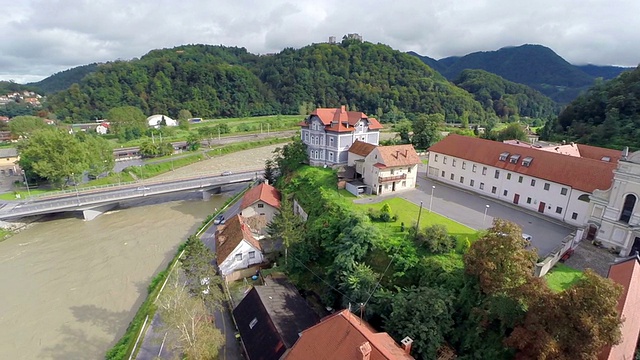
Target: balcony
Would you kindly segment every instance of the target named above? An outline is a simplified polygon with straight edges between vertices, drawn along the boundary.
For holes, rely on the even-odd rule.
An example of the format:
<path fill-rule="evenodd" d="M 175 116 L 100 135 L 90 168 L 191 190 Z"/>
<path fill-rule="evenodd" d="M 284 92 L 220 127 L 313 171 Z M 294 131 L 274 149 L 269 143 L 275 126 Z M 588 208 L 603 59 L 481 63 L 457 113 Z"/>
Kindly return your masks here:
<path fill-rule="evenodd" d="M 395 181 L 404 180 L 407 178 L 407 174 L 400 174 L 402 175 L 384 176 L 379 176 L 378 179 L 378 183 L 394 182 Z"/>

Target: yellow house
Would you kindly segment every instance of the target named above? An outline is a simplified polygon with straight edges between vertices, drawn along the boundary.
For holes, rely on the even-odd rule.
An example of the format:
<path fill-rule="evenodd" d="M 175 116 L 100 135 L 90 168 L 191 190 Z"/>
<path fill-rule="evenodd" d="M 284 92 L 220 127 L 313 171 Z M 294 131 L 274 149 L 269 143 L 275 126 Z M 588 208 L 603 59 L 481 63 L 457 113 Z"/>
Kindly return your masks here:
<path fill-rule="evenodd" d="M 5 149 L 0 149 L 0 167 L 3 168 L 12 168 L 17 164 L 15 163 L 19 160 L 19 156 L 16 148 L 7 148 Z"/>

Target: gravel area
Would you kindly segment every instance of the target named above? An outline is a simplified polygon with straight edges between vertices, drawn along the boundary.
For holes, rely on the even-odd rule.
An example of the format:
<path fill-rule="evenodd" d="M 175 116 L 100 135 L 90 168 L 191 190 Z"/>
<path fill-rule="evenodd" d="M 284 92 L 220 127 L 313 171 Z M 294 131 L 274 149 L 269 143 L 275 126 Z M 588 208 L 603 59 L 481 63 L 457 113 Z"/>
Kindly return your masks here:
<path fill-rule="evenodd" d="M 153 178 L 155 180 L 168 180 L 178 178 L 183 178 L 201 173 L 220 173 L 227 171 L 239 172 L 264 169 L 265 161 L 273 157 L 273 151 L 277 148 L 285 144 L 277 144 L 268 146 L 241 151 L 201 161 L 184 167 L 178 168 L 174 171 L 159 175 Z"/>
<path fill-rule="evenodd" d="M 603 277 L 607 277 L 610 265 L 613 264 L 617 256 L 610 253 L 607 249 L 595 247 L 587 241 L 581 241 L 575 249 L 571 257 L 565 261 L 565 265 L 576 269 L 583 270 L 590 268 Z"/>

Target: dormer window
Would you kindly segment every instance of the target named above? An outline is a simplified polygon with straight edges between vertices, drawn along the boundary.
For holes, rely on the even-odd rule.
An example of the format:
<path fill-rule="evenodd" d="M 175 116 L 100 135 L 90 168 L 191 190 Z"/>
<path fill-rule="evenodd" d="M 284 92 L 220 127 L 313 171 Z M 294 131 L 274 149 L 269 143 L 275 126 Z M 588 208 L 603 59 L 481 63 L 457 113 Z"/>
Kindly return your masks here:
<path fill-rule="evenodd" d="M 525 157 L 522 162 L 522 165 L 526 167 L 529 167 L 530 165 L 533 160 L 533 158 L 531 157 Z"/>
<path fill-rule="evenodd" d="M 610 162 L 611 158 L 609 156 L 605 156 L 600 159 L 605 162 Z"/>
<path fill-rule="evenodd" d="M 499 159 L 501 161 L 506 161 L 507 157 L 508 159 L 509 154 L 508 152 L 504 152 L 500 154 Z"/>
<path fill-rule="evenodd" d="M 509 163 L 517 164 L 520 157 L 521 156 L 516 154 L 511 156 L 509 161 L 511 162 Z"/>

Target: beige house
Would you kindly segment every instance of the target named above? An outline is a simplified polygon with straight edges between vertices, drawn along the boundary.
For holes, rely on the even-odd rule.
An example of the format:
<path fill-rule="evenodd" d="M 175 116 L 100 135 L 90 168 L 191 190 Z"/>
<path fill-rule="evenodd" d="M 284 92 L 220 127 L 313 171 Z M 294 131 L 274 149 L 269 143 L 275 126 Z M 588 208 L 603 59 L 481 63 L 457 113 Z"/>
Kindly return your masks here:
<path fill-rule="evenodd" d="M 414 189 L 416 184 L 418 166 L 420 159 L 412 145 L 377 146 L 359 141 L 357 141 L 349 148 L 348 165 L 355 168 L 356 178 L 361 179 L 364 184 L 369 187 L 372 194 L 382 195 L 392 192 Z"/>
<path fill-rule="evenodd" d="M 16 163 L 19 159 L 19 156 L 16 148 L 8 148 L 6 149 L 0 149 L 0 167 L 3 168 L 11 168 L 15 167 Z"/>
<path fill-rule="evenodd" d="M 256 216 L 265 217 L 267 225 L 273 218 L 276 215 L 280 208 L 280 194 L 277 189 L 267 183 L 263 183 L 250 189 L 243 197 L 240 209 L 240 214 L 245 218 L 249 219 Z M 263 229 L 255 229 L 259 231 Z"/>

